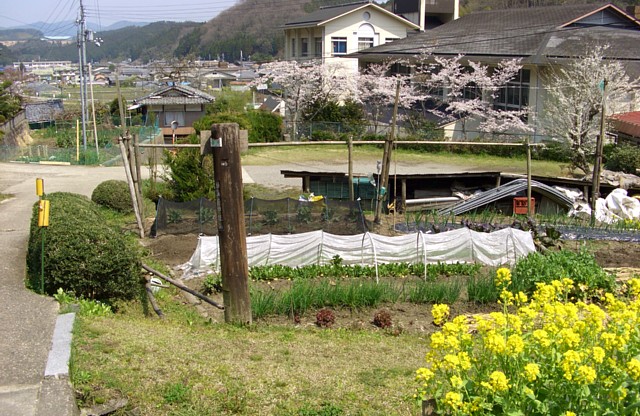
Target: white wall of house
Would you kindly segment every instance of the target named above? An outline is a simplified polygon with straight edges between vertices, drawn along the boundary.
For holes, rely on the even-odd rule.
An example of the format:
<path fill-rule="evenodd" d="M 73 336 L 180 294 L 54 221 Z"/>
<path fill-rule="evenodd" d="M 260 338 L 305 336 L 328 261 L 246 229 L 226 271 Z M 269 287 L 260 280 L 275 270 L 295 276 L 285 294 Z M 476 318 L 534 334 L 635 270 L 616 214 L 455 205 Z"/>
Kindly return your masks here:
<path fill-rule="evenodd" d="M 332 20 L 320 27 L 289 29 L 285 30 L 285 58 L 289 60 L 321 59 L 327 64 L 336 63 L 355 73 L 358 69 L 357 59 L 342 57 L 345 55 L 356 52 L 362 48 L 377 46 L 396 39 L 407 37 L 407 31 L 411 30 L 411 26 L 399 19 L 382 12 L 373 7 L 366 7 Z M 317 46 L 320 42 L 322 47 L 320 52 Z"/>

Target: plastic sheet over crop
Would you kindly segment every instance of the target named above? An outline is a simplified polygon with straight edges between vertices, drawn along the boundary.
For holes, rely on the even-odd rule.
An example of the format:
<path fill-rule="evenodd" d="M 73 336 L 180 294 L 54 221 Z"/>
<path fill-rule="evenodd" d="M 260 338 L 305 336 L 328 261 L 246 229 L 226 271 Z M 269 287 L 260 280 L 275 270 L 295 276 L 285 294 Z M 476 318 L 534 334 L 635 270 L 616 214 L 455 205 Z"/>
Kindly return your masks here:
<path fill-rule="evenodd" d="M 277 264 L 294 267 L 315 264 L 329 264 L 334 256 L 340 256 L 344 265 L 375 265 L 381 263 L 435 263 L 439 262 L 454 263 L 469 263 L 476 262 L 493 266 L 512 264 L 519 258 L 535 251 L 533 239 L 530 233 L 516 229 L 508 228 L 490 233 L 482 233 L 464 228 L 437 234 L 417 233 L 391 237 L 370 233 L 346 236 L 335 235 L 320 231 L 288 235 L 264 235 L 247 237 L 247 254 L 249 267 Z M 185 278 L 208 272 L 220 270 L 219 243 L 218 236 L 205 237 L 201 236 L 195 251 L 189 261 L 182 266 Z"/>

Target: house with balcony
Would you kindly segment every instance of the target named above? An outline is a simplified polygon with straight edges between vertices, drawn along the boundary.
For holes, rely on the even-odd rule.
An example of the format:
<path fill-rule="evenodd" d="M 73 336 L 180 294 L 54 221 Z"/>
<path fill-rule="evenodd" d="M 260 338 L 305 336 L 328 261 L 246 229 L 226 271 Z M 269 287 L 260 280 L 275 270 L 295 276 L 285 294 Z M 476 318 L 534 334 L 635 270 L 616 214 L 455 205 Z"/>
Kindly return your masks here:
<path fill-rule="evenodd" d="M 141 111 L 144 118 L 148 120 L 149 115 L 153 113 L 166 142 L 171 142 L 175 139 L 187 136 L 196 132 L 192 124 L 206 114 L 206 105 L 214 101 L 215 97 L 191 87 L 183 85 L 170 85 L 162 88 L 146 96 L 135 99 L 129 109 Z"/>
<path fill-rule="evenodd" d="M 471 61 L 493 66 L 504 60 L 517 58 L 521 60 L 522 68 L 516 78 L 511 80 L 500 92 L 493 102 L 494 108 L 514 110 L 528 110 L 531 115 L 527 121 L 532 124 L 542 115 L 545 96 L 545 72 L 585 55 L 589 49 L 596 45 L 608 45 L 604 58 L 622 62 L 629 76 L 634 79 L 640 75 L 640 24 L 634 16 L 611 4 L 599 3 L 485 11 L 469 14 L 429 30 L 389 43 L 361 50 L 350 56 L 359 59 L 360 67 L 392 59 L 401 59 L 414 62 L 421 53 L 427 52 L 434 56 L 449 57 L 464 56 L 463 62 Z M 637 92 L 630 92 L 629 112 L 639 105 Z M 533 140 L 538 141 L 545 138 L 536 130 Z M 459 139 L 455 132 L 460 130 L 454 126 L 449 137 Z M 412 71 L 408 66 L 404 71 Z"/>

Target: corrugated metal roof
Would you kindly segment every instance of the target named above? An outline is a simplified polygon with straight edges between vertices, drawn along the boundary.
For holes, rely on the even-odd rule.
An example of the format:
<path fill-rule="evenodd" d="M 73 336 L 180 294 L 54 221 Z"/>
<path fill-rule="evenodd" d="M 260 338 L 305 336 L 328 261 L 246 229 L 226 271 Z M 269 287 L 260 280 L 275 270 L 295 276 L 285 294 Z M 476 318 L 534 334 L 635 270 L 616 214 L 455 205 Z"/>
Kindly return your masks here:
<path fill-rule="evenodd" d="M 522 192 L 527 190 L 527 179 L 516 179 L 516 180 L 487 191 L 480 193 L 469 199 L 453 206 L 438 211 L 438 215 L 445 215 L 452 214 L 457 215 L 477 209 L 507 197 L 515 196 Z M 573 201 L 564 194 L 552 187 L 536 181 L 531 181 L 531 186 L 532 190 L 569 209 L 573 206 Z"/>

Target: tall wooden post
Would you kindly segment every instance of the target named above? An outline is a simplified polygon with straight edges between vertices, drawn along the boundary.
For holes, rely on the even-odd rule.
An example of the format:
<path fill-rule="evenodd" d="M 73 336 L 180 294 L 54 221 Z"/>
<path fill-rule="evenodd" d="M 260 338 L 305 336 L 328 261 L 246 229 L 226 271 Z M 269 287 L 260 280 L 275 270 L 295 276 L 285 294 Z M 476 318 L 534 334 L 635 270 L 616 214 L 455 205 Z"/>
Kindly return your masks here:
<path fill-rule="evenodd" d="M 602 162 L 603 146 L 606 130 L 606 105 L 605 96 L 607 84 L 606 78 L 601 84 L 602 94 L 600 121 L 600 132 L 596 142 L 596 146 L 595 157 L 592 180 L 591 213 L 591 225 L 594 226 L 596 222 L 596 213 L 597 201 L 600 196 L 600 177 Z"/>
<path fill-rule="evenodd" d="M 391 160 L 391 155 L 395 138 L 395 132 L 397 117 L 400 88 L 400 81 L 398 81 L 396 85 L 396 94 L 392 117 L 392 121 L 391 130 L 384 143 L 382 166 L 382 170 L 379 179 L 379 186 L 377 196 L 377 202 L 375 212 L 374 223 L 380 224 L 381 220 L 382 203 L 388 190 L 389 176 Z"/>
<path fill-rule="evenodd" d="M 528 217 L 532 217 L 533 213 L 533 206 L 531 205 L 532 191 L 531 183 L 532 179 L 531 166 L 531 149 L 530 140 L 528 136 L 525 141 L 527 160 L 526 168 L 527 170 L 527 211 Z"/>
<path fill-rule="evenodd" d="M 350 134 L 348 137 L 348 169 L 349 199 L 352 203 L 355 199 L 354 191 L 353 176 L 353 139 Z"/>
<path fill-rule="evenodd" d="M 211 129 L 212 135 L 210 139 L 201 144 L 202 153 L 212 152 L 213 156 L 217 219 L 219 238 L 223 296 L 225 311 L 225 322 L 239 324 L 251 324 L 252 321 L 248 282 L 248 267 L 244 213 L 242 174 L 240 154 L 239 127 L 234 123 L 214 124 Z"/>

